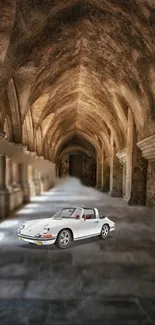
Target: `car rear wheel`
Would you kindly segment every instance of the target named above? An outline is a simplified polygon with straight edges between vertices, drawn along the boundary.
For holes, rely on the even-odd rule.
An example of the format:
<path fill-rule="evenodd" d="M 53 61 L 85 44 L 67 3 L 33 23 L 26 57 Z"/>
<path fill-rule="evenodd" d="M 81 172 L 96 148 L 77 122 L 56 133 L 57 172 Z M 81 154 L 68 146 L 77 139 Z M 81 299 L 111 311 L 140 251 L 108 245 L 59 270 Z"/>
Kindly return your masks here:
<path fill-rule="evenodd" d="M 102 227 L 100 237 L 102 239 L 107 239 L 108 238 L 110 233 L 110 229 L 108 224 L 104 224 Z"/>
<path fill-rule="evenodd" d="M 72 239 L 72 236 L 70 230 L 66 229 L 63 229 L 63 231 L 62 229 L 58 235 L 56 242 L 56 246 L 59 248 L 64 249 L 68 248 L 71 243 Z"/>

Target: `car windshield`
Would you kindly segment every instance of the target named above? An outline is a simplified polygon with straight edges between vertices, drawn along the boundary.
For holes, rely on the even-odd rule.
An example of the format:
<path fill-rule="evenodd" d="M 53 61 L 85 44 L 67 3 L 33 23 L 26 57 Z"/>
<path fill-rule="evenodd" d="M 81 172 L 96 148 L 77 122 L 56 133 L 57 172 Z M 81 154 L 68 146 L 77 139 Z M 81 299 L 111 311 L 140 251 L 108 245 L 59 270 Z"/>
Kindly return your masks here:
<path fill-rule="evenodd" d="M 77 219 L 77 217 L 79 218 L 82 211 L 82 209 L 70 208 L 65 208 L 63 209 L 58 211 L 52 218 L 55 219 L 69 218 L 73 218 Z"/>

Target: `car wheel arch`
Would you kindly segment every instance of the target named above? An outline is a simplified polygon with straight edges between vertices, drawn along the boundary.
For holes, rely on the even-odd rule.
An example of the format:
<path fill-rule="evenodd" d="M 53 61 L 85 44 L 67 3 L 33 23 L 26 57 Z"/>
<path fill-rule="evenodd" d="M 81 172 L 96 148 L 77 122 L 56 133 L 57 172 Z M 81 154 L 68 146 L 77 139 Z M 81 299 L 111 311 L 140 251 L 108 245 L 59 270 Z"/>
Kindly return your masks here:
<path fill-rule="evenodd" d="M 71 228 L 65 227 L 67 228 L 63 228 L 58 232 L 57 237 L 57 239 L 61 231 L 66 230 L 70 231 L 72 239 L 72 242 L 74 240 L 74 236 L 73 232 Z"/>

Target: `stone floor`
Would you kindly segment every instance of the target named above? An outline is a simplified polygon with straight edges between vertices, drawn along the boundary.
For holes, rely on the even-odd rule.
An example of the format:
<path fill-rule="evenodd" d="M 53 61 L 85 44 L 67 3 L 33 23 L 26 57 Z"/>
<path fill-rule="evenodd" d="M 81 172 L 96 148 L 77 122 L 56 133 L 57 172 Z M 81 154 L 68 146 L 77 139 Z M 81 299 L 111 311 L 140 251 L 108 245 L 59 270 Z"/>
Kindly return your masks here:
<path fill-rule="evenodd" d="M 26 325 L 30 324 L 45 325 L 66 324 L 73 325 L 80 324 L 101 325 L 144 324 L 155 324 L 155 210 L 142 207 L 129 207 L 120 199 L 112 198 L 95 190 L 83 186 L 73 179 L 59 185 L 54 190 L 44 193 L 39 197 L 33 197 L 31 202 L 7 220 L 0 223 L 0 324 Z M 106 242 L 96 238 L 73 243 L 71 247 L 64 251 L 57 249 L 54 245 L 46 248 L 31 245 L 17 240 L 16 231 L 21 221 L 50 216 L 60 208 L 70 205 L 98 207 L 101 212 L 116 222 L 116 231 Z"/>

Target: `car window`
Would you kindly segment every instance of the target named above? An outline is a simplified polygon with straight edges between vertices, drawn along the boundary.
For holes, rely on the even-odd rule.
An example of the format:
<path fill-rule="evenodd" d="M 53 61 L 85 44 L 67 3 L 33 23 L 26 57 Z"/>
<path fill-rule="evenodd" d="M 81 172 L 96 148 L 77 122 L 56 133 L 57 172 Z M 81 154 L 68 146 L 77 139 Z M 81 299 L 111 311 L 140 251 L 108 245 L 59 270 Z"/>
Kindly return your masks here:
<path fill-rule="evenodd" d="M 70 218 L 73 213 L 75 209 L 73 208 L 65 208 L 67 209 L 63 209 L 60 214 L 60 218 Z"/>
<path fill-rule="evenodd" d="M 84 211 L 85 215 L 85 218 L 89 220 L 90 219 L 95 219 L 96 218 L 95 211 L 92 209 L 85 209 L 85 213 Z"/>
<path fill-rule="evenodd" d="M 83 209 L 81 208 L 76 208 L 72 215 L 71 214 L 71 218 L 77 219 L 81 219 L 79 218 L 81 217 L 83 213 Z"/>

